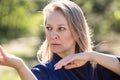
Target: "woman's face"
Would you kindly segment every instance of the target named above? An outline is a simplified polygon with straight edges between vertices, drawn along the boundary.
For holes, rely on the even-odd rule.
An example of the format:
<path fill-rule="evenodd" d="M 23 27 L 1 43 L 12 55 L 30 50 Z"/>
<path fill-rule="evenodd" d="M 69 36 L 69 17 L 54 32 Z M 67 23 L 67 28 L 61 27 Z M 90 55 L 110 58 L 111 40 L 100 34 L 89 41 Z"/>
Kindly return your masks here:
<path fill-rule="evenodd" d="M 73 54 L 75 51 L 75 40 L 74 40 L 70 30 L 66 19 L 62 13 L 63 12 L 61 12 L 57 10 L 58 11 L 54 11 L 50 12 L 48 16 L 47 15 L 46 24 L 46 37 L 49 45 L 52 51 L 53 52 L 58 54 L 59 56 L 64 57 L 70 54 Z"/>

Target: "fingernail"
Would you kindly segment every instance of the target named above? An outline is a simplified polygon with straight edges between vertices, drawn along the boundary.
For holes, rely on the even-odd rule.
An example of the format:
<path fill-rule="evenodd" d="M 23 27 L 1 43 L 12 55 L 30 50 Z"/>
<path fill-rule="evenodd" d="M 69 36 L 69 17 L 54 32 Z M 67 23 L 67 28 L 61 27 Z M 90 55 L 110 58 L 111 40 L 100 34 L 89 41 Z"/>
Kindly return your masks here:
<path fill-rule="evenodd" d="M 55 70 L 57 70 L 56 66 L 54 69 Z"/>
<path fill-rule="evenodd" d="M 56 70 L 61 69 L 59 67 L 55 67 L 54 70 Z"/>
<path fill-rule="evenodd" d="M 55 67 L 54 70 L 57 70 L 61 68 L 62 67 Z"/>

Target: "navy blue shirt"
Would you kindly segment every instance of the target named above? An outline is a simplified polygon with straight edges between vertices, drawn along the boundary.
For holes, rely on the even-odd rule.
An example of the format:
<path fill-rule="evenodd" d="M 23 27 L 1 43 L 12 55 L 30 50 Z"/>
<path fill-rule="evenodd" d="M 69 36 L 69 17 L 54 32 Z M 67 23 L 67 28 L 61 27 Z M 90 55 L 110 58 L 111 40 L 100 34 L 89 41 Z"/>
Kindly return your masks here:
<path fill-rule="evenodd" d="M 102 66 L 98 64 L 96 64 L 96 66 L 93 70 L 92 65 L 90 62 L 87 62 L 84 66 L 77 68 L 69 69 L 65 69 L 63 68 L 58 70 L 54 70 L 54 64 L 55 64 L 62 58 L 60 57 L 56 54 L 55 53 L 51 61 L 48 62 L 44 64 L 39 64 L 33 67 L 32 70 L 32 71 L 37 78 L 39 80 L 120 80 L 120 76 L 107 69 Z M 120 61 L 120 58 L 118 58 L 119 59 Z"/>

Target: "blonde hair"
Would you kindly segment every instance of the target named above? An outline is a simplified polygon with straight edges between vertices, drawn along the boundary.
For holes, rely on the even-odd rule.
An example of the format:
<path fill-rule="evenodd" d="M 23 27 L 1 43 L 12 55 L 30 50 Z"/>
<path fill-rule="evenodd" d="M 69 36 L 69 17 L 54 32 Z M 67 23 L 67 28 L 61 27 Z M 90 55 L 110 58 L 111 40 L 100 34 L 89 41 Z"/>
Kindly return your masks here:
<path fill-rule="evenodd" d="M 72 35 L 76 42 L 77 47 L 76 45 L 77 52 L 85 52 L 90 51 L 92 50 L 91 43 L 91 38 L 89 28 L 83 13 L 81 9 L 78 5 L 71 1 L 65 0 L 67 1 L 57 1 L 49 3 L 43 10 L 44 18 L 44 24 L 46 24 L 46 19 L 49 13 L 56 10 L 60 10 L 66 18 L 68 22 L 69 27 L 71 31 Z M 47 39 L 46 39 L 40 48 L 40 49 L 37 54 L 38 54 L 38 57 L 40 61 L 40 57 L 44 63 L 45 62 L 51 59 L 53 55 L 53 54 L 50 50 L 50 48 L 48 44 Z"/>

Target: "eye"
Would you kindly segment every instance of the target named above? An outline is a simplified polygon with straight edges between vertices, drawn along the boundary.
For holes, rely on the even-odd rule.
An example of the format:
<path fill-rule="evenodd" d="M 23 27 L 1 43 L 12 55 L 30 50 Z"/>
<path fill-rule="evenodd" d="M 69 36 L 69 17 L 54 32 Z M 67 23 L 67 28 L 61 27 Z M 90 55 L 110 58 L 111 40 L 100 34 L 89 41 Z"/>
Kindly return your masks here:
<path fill-rule="evenodd" d="M 67 29 L 63 27 L 59 27 L 59 29 L 57 30 L 63 31 Z"/>
<path fill-rule="evenodd" d="M 52 30 L 52 27 L 46 27 L 47 30 L 50 31 Z"/>

